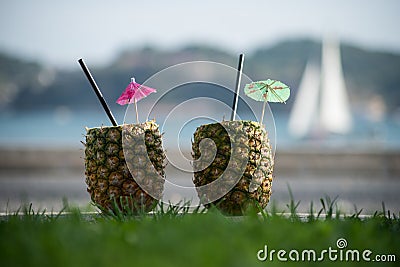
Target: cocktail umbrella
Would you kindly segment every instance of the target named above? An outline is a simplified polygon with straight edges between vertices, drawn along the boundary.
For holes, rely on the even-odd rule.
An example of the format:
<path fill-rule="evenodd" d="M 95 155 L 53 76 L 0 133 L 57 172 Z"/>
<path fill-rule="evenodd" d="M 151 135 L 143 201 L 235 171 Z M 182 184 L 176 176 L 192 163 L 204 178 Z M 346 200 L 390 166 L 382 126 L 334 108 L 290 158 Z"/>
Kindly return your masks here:
<path fill-rule="evenodd" d="M 289 98 L 290 94 L 290 88 L 285 84 L 276 80 L 269 79 L 262 81 L 257 81 L 246 85 L 244 89 L 245 94 L 251 98 L 257 101 L 264 101 L 262 112 L 260 124 L 262 124 L 265 110 L 266 102 L 275 102 L 286 103 L 285 101 Z"/>
<path fill-rule="evenodd" d="M 119 98 L 118 98 L 116 102 L 121 105 L 124 105 L 134 103 L 135 107 L 137 123 L 139 123 L 137 104 L 138 101 L 152 93 L 155 93 L 156 91 L 155 89 L 145 86 L 142 85 L 135 82 L 135 78 L 131 78 L 131 81 Z"/>

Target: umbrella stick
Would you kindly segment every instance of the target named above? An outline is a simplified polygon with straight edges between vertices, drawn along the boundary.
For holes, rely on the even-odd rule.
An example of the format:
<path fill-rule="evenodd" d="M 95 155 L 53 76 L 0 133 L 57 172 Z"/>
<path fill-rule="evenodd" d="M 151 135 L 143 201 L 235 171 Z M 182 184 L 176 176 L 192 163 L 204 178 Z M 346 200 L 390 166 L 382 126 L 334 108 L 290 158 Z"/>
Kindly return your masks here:
<path fill-rule="evenodd" d="M 265 113 L 265 109 L 267 100 L 265 98 L 263 105 L 262 113 L 260 123 L 261 127 L 262 126 L 264 114 Z"/>
<path fill-rule="evenodd" d="M 134 98 L 134 102 L 135 106 L 136 116 L 137 124 L 139 124 L 139 119 L 138 115 L 137 102 L 136 98 Z"/>
<path fill-rule="evenodd" d="M 236 85 L 234 98 L 233 103 L 231 118 L 232 121 L 235 120 L 237 109 L 239 94 L 242 73 L 244 60 L 244 54 L 240 54 L 239 59 L 237 75 L 236 80 Z"/>
<path fill-rule="evenodd" d="M 101 102 L 102 106 L 109 118 L 114 127 L 118 125 L 114 117 L 105 100 L 103 96 L 94 79 L 89 70 L 83 61 L 83 59 L 79 59 L 78 61 L 82 69 L 91 85 L 100 102 Z"/>

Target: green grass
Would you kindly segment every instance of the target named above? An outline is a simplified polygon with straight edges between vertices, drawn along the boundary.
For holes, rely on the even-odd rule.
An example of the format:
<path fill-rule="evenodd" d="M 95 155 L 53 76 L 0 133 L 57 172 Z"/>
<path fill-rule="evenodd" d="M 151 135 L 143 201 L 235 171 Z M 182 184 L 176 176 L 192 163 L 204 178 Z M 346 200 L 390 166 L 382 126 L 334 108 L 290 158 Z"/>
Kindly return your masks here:
<path fill-rule="evenodd" d="M 320 251 L 329 247 L 336 248 L 336 239 L 343 238 L 347 239 L 349 249 L 370 249 L 374 254 L 395 254 L 398 261 L 379 265 L 370 262 L 367 266 L 397 266 L 400 260 L 400 220 L 398 216 L 388 213 L 385 209 L 368 218 L 360 218 L 358 210 L 353 215 L 344 216 L 335 212 L 335 199 L 326 198 L 321 200 L 320 210 L 314 212 L 314 205 L 310 204 L 311 215 L 303 218 L 297 211 L 298 202 L 293 200 L 287 205 L 289 213 L 284 215 L 273 205 L 261 214 L 242 217 L 225 217 L 214 209 L 206 211 L 202 209 L 191 211 L 183 205 L 177 207 L 171 206 L 159 206 L 155 213 L 134 215 L 130 214 L 105 212 L 99 215 L 86 215 L 75 208 L 65 207 L 66 214 L 47 214 L 42 211 L 36 211 L 30 206 L 23 207 L 20 214 L 10 214 L 0 221 L 0 266 L 113 266 L 297 266 L 364 266 L 365 262 L 331 262 L 327 260 L 321 263 L 299 262 L 281 262 L 277 260 L 261 262 L 257 260 L 257 252 L 266 245 L 271 249 L 297 250 L 312 249 Z"/>

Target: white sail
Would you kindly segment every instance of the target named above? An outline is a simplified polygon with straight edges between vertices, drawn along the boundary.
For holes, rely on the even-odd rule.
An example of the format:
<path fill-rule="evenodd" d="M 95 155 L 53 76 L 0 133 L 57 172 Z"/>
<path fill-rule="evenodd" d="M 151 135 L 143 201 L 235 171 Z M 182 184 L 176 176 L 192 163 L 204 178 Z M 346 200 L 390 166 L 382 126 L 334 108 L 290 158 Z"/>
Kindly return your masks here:
<path fill-rule="evenodd" d="M 322 55 L 321 70 L 311 62 L 308 63 L 301 82 L 299 88 L 290 116 L 288 125 L 290 134 L 294 137 L 300 138 L 305 137 L 315 128 L 316 132 L 324 132 L 344 134 L 350 132 L 352 124 L 351 113 L 343 75 L 339 44 L 331 40 L 324 40 L 322 48 Z"/>
<path fill-rule="evenodd" d="M 301 81 L 299 87 L 293 107 L 290 116 L 288 124 L 289 131 L 291 135 L 297 138 L 302 138 L 308 135 L 312 127 L 316 117 L 318 109 L 319 99 L 320 75 L 320 71 L 316 64 L 309 60 L 306 67 Z"/>
<path fill-rule="evenodd" d="M 320 123 L 323 130 L 328 132 L 341 134 L 348 133 L 351 129 L 351 115 L 342 69 L 342 68 L 339 44 L 331 40 L 323 40 L 322 59 L 321 104 Z"/>

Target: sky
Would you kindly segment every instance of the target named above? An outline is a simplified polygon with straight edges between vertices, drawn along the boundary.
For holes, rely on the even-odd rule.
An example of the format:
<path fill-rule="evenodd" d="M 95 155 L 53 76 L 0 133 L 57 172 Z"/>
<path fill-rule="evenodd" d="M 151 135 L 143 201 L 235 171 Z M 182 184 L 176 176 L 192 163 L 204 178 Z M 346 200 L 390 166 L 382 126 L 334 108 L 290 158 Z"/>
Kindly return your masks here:
<path fill-rule="evenodd" d="M 268 47 L 287 39 L 308 38 L 319 40 L 325 35 L 333 36 L 347 43 L 369 49 L 400 53 L 400 15 L 400 0 L 337 0 L 333 1 L 305 0 L 272 1 L 252 0 L 247 1 L 221 0 L 186 1 L 182 0 L 152 1 L 115 0 L 111 1 L 81 0 L 58 1 L 50 0 L 0 0 L 0 52 L 6 52 L 17 56 L 62 68 L 76 67 L 76 60 L 81 57 L 92 64 L 106 64 L 116 57 L 121 50 L 137 48 L 148 45 L 163 49 L 177 49 L 186 45 L 195 43 L 212 45 L 232 53 L 250 53 L 259 46 Z"/>

